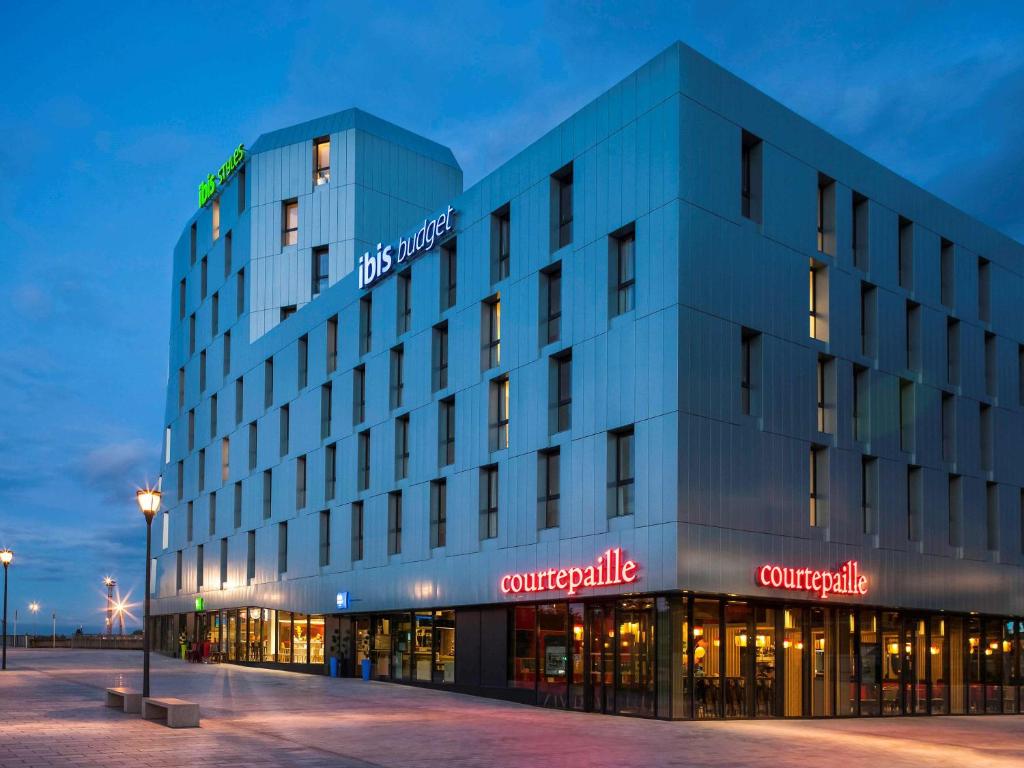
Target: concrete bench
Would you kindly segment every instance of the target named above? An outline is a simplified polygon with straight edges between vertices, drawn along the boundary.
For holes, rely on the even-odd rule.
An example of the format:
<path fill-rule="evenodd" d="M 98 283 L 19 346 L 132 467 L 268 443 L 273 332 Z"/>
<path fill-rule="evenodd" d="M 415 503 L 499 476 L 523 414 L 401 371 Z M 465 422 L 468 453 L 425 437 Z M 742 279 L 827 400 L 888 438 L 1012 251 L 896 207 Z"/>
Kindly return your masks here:
<path fill-rule="evenodd" d="M 170 728 L 199 727 L 199 708 L 198 704 L 175 698 L 143 698 L 142 703 L 142 719 L 153 720 L 164 722 Z"/>
<path fill-rule="evenodd" d="M 139 713 L 141 709 L 141 700 L 142 698 L 140 693 L 124 687 L 106 688 L 106 706 L 122 709 L 123 713 Z"/>

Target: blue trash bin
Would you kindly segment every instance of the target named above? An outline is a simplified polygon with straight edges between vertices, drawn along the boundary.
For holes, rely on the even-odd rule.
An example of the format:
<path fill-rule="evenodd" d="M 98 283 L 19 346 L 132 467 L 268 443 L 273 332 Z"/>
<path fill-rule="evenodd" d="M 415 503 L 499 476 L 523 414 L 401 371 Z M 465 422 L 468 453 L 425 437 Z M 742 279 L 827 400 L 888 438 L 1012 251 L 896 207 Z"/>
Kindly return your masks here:
<path fill-rule="evenodd" d="M 333 679 L 338 677 L 338 659 L 335 657 L 331 657 L 329 663 L 329 667 L 330 675 Z"/>
<path fill-rule="evenodd" d="M 361 663 L 362 679 L 369 682 L 371 673 L 371 662 L 369 658 L 364 658 Z"/>

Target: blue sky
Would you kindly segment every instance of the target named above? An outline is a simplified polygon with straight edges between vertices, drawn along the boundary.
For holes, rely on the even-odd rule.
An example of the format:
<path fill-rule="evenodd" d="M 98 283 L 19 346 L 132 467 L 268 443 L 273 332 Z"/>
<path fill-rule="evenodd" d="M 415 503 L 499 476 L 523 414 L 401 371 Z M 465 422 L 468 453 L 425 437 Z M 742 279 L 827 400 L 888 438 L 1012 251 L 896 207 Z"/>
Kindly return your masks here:
<path fill-rule="evenodd" d="M 445 4 L 419 3 L 233 3 L 104 5 L 7 3 L 0 16 L 6 37 L 0 53 L 0 283 L 0 542 L 17 552 L 11 572 L 11 611 L 38 599 L 46 619 L 56 610 L 59 628 L 98 629 L 102 622 L 102 576 L 112 572 L 140 600 L 145 526 L 132 498 L 135 485 L 157 474 L 166 377 L 172 247 L 195 205 L 197 181 L 240 142 L 251 144 L 260 133 L 355 105 L 450 146 L 472 183 L 678 38 L 872 157 L 1017 239 L 1024 239 L 1020 178 L 1024 173 L 1024 12 L 1007 4 L 873 3 L 755 3 Z"/>

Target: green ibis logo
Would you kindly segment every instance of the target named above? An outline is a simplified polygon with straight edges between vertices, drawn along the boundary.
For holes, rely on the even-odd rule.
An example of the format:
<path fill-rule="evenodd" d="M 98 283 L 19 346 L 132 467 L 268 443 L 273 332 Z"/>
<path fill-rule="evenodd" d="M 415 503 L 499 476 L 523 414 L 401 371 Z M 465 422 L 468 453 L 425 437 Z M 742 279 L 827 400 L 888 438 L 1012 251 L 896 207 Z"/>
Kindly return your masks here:
<path fill-rule="evenodd" d="M 219 187 L 226 183 L 239 166 L 244 162 L 246 154 L 244 144 L 240 144 L 235 149 L 232 154 L 220 167 L 215 173 L 210 173 L 198 186 L 200 208 L 204 206 L 216 192 Z"/>

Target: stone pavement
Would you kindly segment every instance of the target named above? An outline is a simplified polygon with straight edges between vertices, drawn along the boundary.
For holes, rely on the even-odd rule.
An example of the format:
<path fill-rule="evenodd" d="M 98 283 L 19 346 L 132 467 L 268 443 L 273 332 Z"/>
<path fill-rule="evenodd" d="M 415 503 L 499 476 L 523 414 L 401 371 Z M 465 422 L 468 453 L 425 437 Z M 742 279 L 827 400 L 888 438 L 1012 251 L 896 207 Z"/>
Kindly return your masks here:
<path fill-rule="evenodd" d="M 804 768 L 842 764 L 842 768 L 950 765 L 978 768 L 1024 766 L 1024 716 L 1010 716 L 801 721 L 666 722 L 547 710 L 426 689 L 221 665 L 194 665 L 153 655 L 152 694 L 183 697 L 201 704 L 201 729 L 173 730 L 103 707 L 103 688 L 116 685 L 140 687 L 141 654 L 133 651 L 11 650 L 8 671 L 0 674 L 0 768 L 56 766 L 151 767 L 196 764 L 209 768 L 280 766 L 358 766 L 474 768 L 623 768 L 657 766 L 761 766 Z"/>

